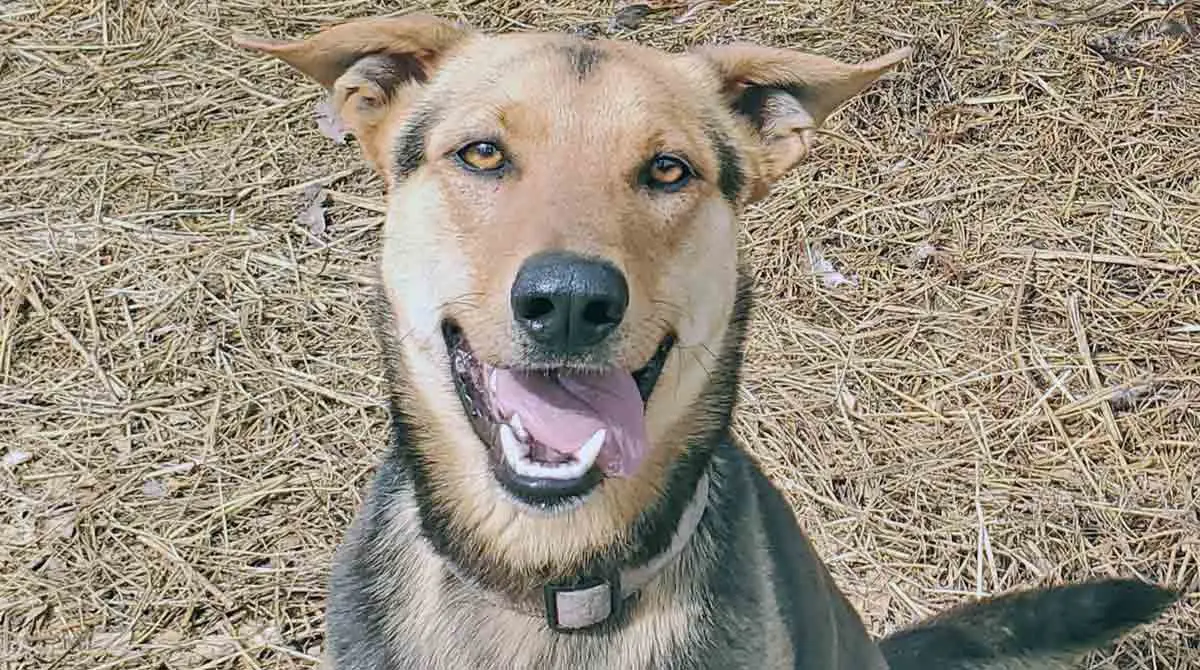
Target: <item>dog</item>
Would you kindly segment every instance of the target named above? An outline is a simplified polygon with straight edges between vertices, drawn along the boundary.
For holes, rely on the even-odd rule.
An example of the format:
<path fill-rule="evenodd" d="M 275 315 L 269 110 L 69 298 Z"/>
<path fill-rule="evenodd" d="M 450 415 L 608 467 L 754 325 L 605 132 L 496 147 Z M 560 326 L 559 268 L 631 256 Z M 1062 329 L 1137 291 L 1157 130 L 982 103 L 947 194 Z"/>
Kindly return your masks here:
<path fill-rule="evenodd" d="M 334 557 L 327 614 L 326 664 L 336 670 L 589 668 L 802 668 L 808 670 L 1045 670 L 1068 667 L 1083 654 L 1156 617 L 1180 594 L 1133 579 L 1109 579 L 1012 594 L 961 606 L 876 642 L 800 529 L 787 502 L 730 435 L 752 287 L 736 246 L 737 215 L 808 155 L 818 129 L 830 114 L 910 56 L 906 48 L 857 65 L 781 48 L 739 43 L 668 53 L 630 43 L 550 33 L 487 35 L 427 14 L 343 22 L 297 42 L 239 36 L 237 44 L 276 57 L 328 89 L 333 107 L 388 190 L 375 318 L 386 374 L 391 419 L 389 446 L 352 527 Z"/>

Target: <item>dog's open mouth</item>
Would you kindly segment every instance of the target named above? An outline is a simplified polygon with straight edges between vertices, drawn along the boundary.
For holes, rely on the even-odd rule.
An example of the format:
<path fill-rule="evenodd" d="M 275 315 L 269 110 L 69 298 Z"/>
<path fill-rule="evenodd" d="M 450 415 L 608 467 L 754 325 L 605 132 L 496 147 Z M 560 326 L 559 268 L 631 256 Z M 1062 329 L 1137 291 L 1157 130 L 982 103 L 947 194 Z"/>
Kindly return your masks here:
<path fill-rule="evenodd" d="M 626 477 L 634 472 L 648 450 L 644 412 L 675 339 L 669 335 L 663 339 L 651 360 L 640 370 L 577 371 L 566 368 L 543 370 L 524 370 L 490 365 L 476 358 L 461 330 L 449 321 L 443 327 L 453 380 L 464 410 L 480 440 L 489 448 L 494 473 L 501 484 L 521 500 L 544 506 L 584 495 L 607 477 Z"/>

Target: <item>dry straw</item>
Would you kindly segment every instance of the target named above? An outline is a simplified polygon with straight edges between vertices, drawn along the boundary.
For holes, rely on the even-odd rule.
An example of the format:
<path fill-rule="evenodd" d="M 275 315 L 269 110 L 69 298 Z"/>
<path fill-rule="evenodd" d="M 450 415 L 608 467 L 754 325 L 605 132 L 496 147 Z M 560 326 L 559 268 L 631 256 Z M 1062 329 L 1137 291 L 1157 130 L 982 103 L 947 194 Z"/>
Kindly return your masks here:
<path fill-rule="evenodd" d="M 851 60 L 914 44 L 915 59 L 835 117 L 815 159 L 748 214 L 743 243 L 761 295 L 736 428 L 791 500 L 840 582 L 879 634 L 976 593 L 1099 575 L 1137 575 L 1190 589 L 1183 605 L 1091 667 L 1164 668 L 1200 667 L 1200 500 L 1200 28 L 1191 2 L 745 1 L 699 8 L 682 24 L 656 12 L 624 36 L 666 47 L 737 38 L 805 48 Z M 230 30 L 295 37 L 338 19 L 401 9 L 370 1 L 9 2 L 0 3 L 0 605 L 0 665 L 9 668 L 313 668 L 321 646 L 324 585 L 331 550 L 345 530 L 385 437 L 376 352 L 363 314 L 378 236 L 380 185 L 346 146 L 322 136 L 312 115 L 320 92 L 278 64 L 230 47 Z M 610 30 L 611 4 L 481 0 L 427 7 L 486 28 Z M 310 205 L 320 197 L 332 202 L 323 221 Z"/>

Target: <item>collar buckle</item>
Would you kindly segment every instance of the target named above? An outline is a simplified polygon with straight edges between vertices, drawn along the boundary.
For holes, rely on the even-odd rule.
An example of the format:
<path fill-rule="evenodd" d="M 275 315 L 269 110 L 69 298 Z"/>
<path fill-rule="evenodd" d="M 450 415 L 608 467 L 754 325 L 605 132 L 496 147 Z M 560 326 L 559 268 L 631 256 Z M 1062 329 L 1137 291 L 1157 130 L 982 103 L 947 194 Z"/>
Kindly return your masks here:
<path fill-rule="evenodd" d="M 565 581 L 547 584 L 543 587 L 544 603 L 547 623 L 551 629 L 560 632 L 579 632 L 608 621 L 618 615 L 624 602 L 619 576 L 615 573 L 606 578 L 596 577 L 578 577 Z"/>

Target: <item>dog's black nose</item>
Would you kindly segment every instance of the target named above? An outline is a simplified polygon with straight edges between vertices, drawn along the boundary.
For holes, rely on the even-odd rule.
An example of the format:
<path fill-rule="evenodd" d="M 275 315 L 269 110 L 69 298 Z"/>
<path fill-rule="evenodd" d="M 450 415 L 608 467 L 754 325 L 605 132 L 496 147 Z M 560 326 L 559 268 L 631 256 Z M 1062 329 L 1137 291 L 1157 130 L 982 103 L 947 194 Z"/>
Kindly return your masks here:
<path fill-rule="evenodd" d="M 622 320 L 628 304 L 628 285 L 622 273 L 610 263 L 564 252 L 545 252 L 529 258 L 520 269 L 511 289 L 511 303 L 516 323 L 535 341 L 563 353 L 574 352 L 597 344 L 615 330 Z"/>

